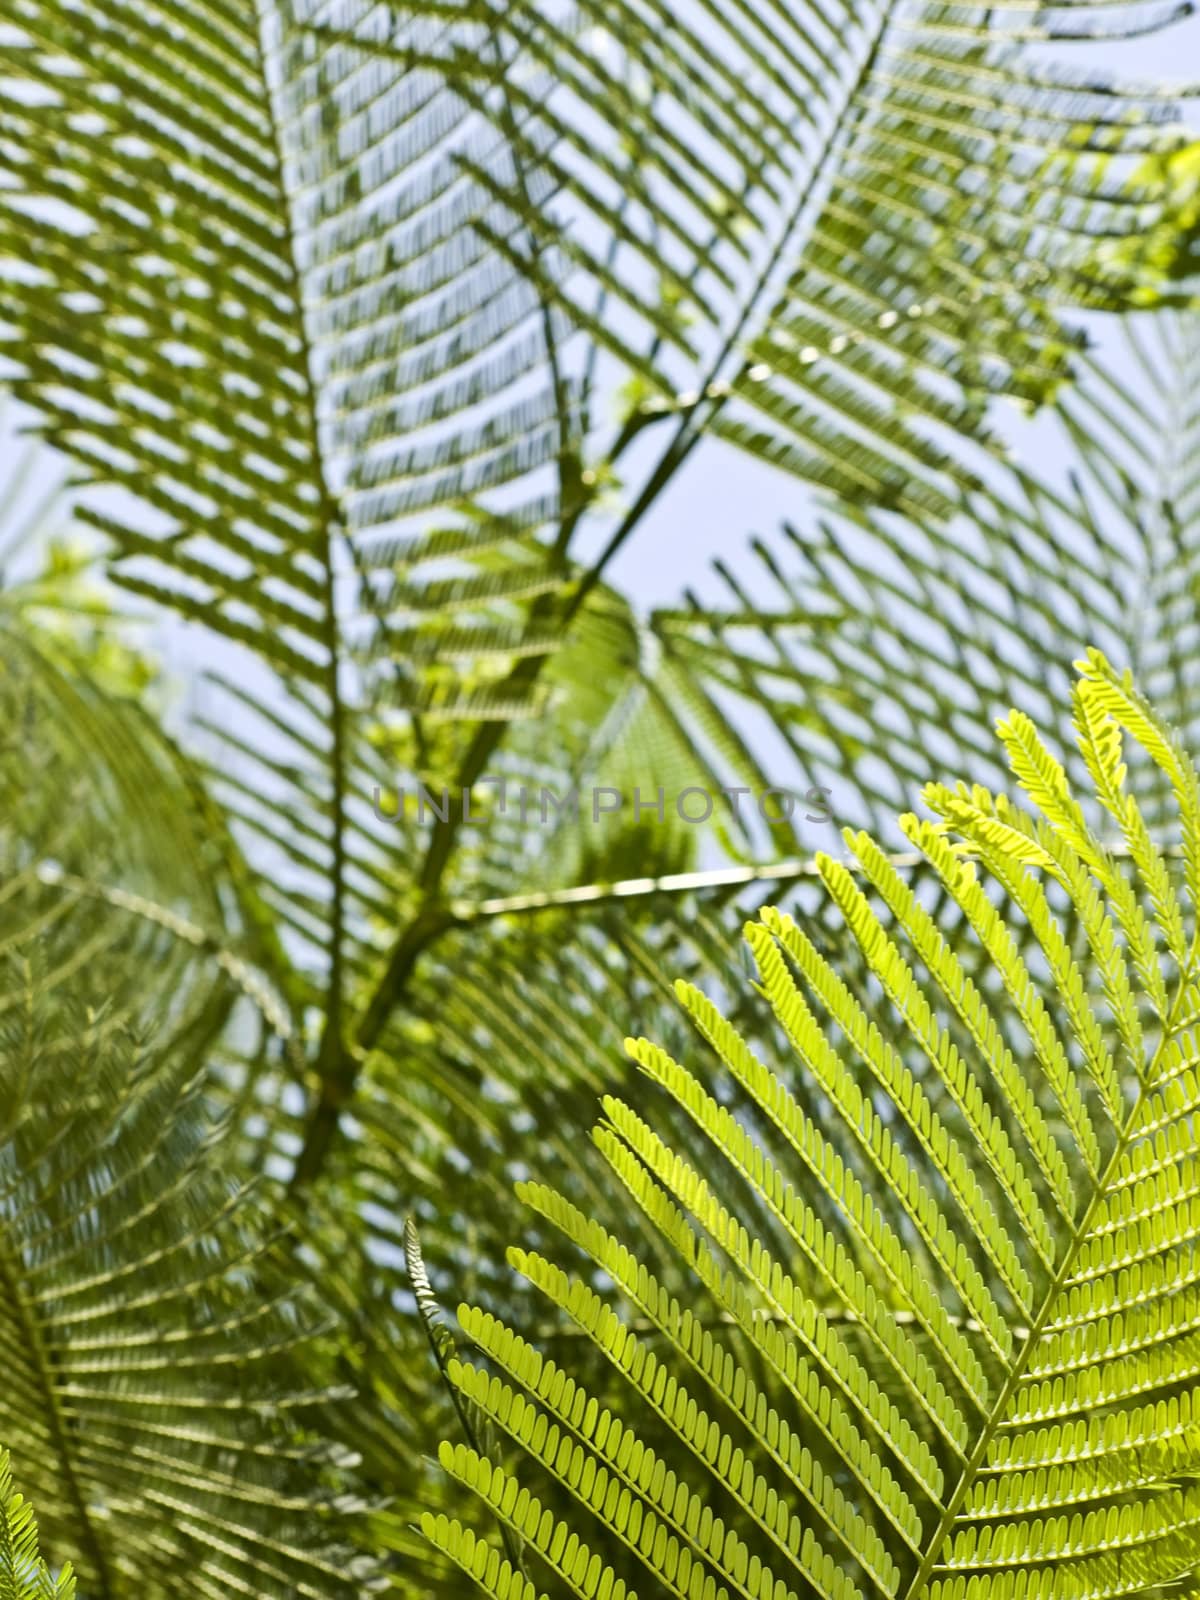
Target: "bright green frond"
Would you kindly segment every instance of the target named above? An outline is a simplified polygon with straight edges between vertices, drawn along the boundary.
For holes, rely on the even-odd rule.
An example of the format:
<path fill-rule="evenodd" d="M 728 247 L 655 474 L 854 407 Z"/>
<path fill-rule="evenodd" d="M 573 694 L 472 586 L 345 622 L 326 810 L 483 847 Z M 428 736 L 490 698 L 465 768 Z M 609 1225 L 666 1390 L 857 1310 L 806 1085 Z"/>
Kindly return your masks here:
<path fill-rule="evenodd" d="M 0 1449 L 0 1600 L 75 1600 L 75 1579 L 69 1563 L 64 1565 L 56 1579 L 41 1557 L 38 1548 L 38 1531 L 34 1508 L 15 1490 L 9 1452 Z"/>
<path fill-rule="evenodd" d="M 683 1594 L 702 1569 L 713 1592 L 752 1594 L 781 1554 L 815 1594 L 1091 1599 L 1196 1583 L 1200 1465 L 1200 1173 L 1193 1136 L 1200 1100 L 1193 903 L 1175 882 L 1179 858 L 1156 850 L 1126 783 L 1116 726 L 1168 775 L 1183 835 L 1197 825 L 1192 769 L 1153 712 L 1095 651 L 1080 669 L 1086 765 L 1097 801 L 1124 821 L 1122 851 L 1099 844 L 1065 774 L 1027 720 L 1013 713 L 1002 728 L 1015 774 L 1041 818 L 977 789 L 930 788 L 940 825 L 908 819 L 906 828 L 977 943 L 980 965 L 949 944 L 925 904 L 866 835 L 846 833 L 860 871 L 821 857 L 820 876 L 862 958 L 861 1002 L 794 920 L 768 908 L 747 930 L 764 997 L 793 1053 L 771 1068 L 694 984 L 676 987 L 684 1009 L 731 1078 L 718 1086 L 643 1039 L 628 1047 L 655 1087 L 666 1134 L 624 1100 L 609 1096 L 595 1140 L 614 1177 L 694 1287 L 690 1299 L 606 1225 L 542 1182 L 519 1185 L 528 1207 L 561 1234 L 574 1266 L 518 1249 L 511 1263 L 626 1380 L 617 1398 L 595 1394 L 492 1315 L 464 1308 L 459 1319 L 487 1366 L 456 1365 L 454 1381 L 598 1525 L 615 1529 L 658 1593 Z M 458 1450 L 443 1457 L 453 1475 L 531 1530 L 538 1520 L 517 1481 Z M 725 1503 L 752 1512 L 762 1567 L 737 1539 L 714 1534 Z M 1068 917 L 1097 960 L 1086 972 L 1063 931 Z M 564 1550 L 569 1522 L 544 1523 L 540 1548 Z M 872 982 L 893 1022 L 882 1032 L 864 1007 Z M 778 1509 L 791 1500 L 805 1524 L 801 1542 Z M 1157 932 L 1157 985 L 1139 983 Z M 652 1546 L 624 1530 L 656 1528 Z"/>

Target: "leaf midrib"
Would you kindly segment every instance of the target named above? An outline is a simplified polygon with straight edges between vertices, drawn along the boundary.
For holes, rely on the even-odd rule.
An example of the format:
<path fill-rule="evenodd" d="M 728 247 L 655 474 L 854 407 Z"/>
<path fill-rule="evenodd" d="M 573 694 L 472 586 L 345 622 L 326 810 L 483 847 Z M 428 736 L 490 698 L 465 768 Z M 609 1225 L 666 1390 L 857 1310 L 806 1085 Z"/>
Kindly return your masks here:
<path fill-rule="evenodd" d="M 286 176 L 281 124 L 277 101 L 278 85 L 271 82 L 261 14 L 256 5 L 256 66 L 263 84 L 284 232 L 281 248 L 294 307 L 304 381 L 303 407 L 309 426 L 311 460 L 321 507 L 322 544 L 320 554 L 323 620 L 321 631 L 328 657 L 324 686 L 330 713 L 329 777 L 331 782 L 329 967 L 326 1005 L 316 1064 L 317 1076 L 324 1076 L 340 1059 L 344 1044 L 344 960 L 347 845 L 346 834 L 346 745 L 345 709 L 340 690 L 341 644 L 336 604 L 335 541 L 340 522 L 340 507 L 329 488 L 322 450 L 315 389 L 313 353 L 306 319 L 303 281 Z"/>
<path fill-rule="evenodd" d="M 1176 996 L 1162 1036 L 1106 1166 L 1097 1179 L 1085 1211 L 1073 1233 L 1064 1255 L 1020 1350 L 928 1544 L 927 1550 L 903 1600 L 920 1600 L 981 1466 L 1007 1414 L 1009 1405 L 1052 1314 L 1082 1246 L 1089 1236 L 1096 1210 L 1108 1194 L 1111 1181 L 1136 1134 L 1141 1113 L 1154 1084 L 1164 1052 L 1184 1023 L 1177 1017 L 1194 975 L 1194 964 L 1180 974 Z"/>

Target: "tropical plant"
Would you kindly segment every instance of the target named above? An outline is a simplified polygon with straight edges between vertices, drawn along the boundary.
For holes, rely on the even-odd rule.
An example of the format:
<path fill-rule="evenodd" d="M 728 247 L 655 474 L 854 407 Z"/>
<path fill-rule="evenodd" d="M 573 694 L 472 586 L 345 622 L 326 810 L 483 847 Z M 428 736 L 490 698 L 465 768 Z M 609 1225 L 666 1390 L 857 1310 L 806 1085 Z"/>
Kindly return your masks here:
<path fill-rule="evenodd" d="M 959 907 L 999 979 L 993 995 L 973 982 L 912 889 L 867 834 L 851 834 L 856 870 L 821 855 L 816 865 L 893 1014 L 882 1032 L 795 920 L 769 907 L 746 930 L 764 996 L 795 1052 L 795 1067 L 771 1069 L 695 985 L 680 983 L 677 997 L 699 1036 L 753 1104 L 754 1118 L 736 1116 L 706 1078 L 646 1039 L 628 1041 L 633 1059 L 702 1133 L 709 1155 L 699 1166 L 623 1100 L 609 1095 L 594 1139 L 618 1185 L 687 1268 L 687 1295 L 666 1288 L 623 1238 L 536 1179 L 520 1185 L 523 1200 L 573 1247 L 575 1271 L 521 1247 L 510 1260 L 625 1380 L 618 1404 L 599 1402 L 571 1371 L 482 1309 L 458 1314 L 477 1359 L 448 1363 L 462 1398 L 518 1445 L 531 1478 L 461 1442 L 442 1446 L 441 1461 L 520 1542 L 508 1559 L 458 1522 L 428 1513 L 424 1531 L 491 1595 L 623 1596 L 628 1588 L 605 1561 L 618 1542 L 636 1557 L 656 1594 L 682 1596 L 1039 1595 L 1063 1597 L 1154 1593 L 1193 1581 L 1200 1561 L 1195 1320 L 1200 1298 L 1195 1191 L 1200 925 L 1200 778 L 1182 748 L 1130 684 L 1095 650 L 1080 665 L 1073 730 L 1092 782 L 1085 805 L 1026 715 L 1014 712 L 998 726 L 1011 769 L 1032 810 L 971 784 L 925 790 L 935 823 L 909 815 L 901 824 Z M 1153 840 L 1127 783 L 1124 741 L 1142 746 L 1174 793 L 1181 857 L 1174 865 Z M 995 899 L 1015 903 L 1054 993 L 1048 1006 Z M 837 1115 L 817 1128 L 791 1085 L 798 1078 L 819 1088 Z M 576 1502 L 566 1521 L 538 1500 L 536 1481 L 556 1481 Z M 1013 1060 L 1002 1007 L 1028 1036 L 1037 1075 Z M 1062 909 L 1071 908 L 1085 931 L 1088 965 L 1077 964 L 1062 931 Z M 745 1198 L 772 1215 L 774 1240 L 761 1238 Z M 772 1374 L 767 1389 L 746 1371 L 743 1348 Z M 643 1419 L 665 1421 L 668 1446 L 648 1442 Z M 636 1326 L 611 1305 L 606 1287 L 638 1313 Z M 1115 825 L 1120 852 L 1096 830 L 1099 817 Z M 810 1202 L 823 1191 L 835 1208 L 821 1219 Z"/>
<path fill-rule="evenodd" d="M 405 1594 L 459 1595 L 463 1576 L 415 1530 L 422 1513 L 465 1518 L 471 1496 L 430 1458 L 451 1424 L 493 1457 L 486 1421 L 444 1391 L 445 1342 L 422 1317 L 440 1291 L 480 1298 L 510 1322 L 543 1315 L 497 1260 L 518 1226 L 527 1251 L 548 1249 L 556 1224 L 512 1204 L 530 1150 L 568 1203 L 637 1247 L 676 1298 L 689 1281 L 672 1243 L 615 1192 L 604 1153 L 582 1138 L 629 1026 L 683 1049 L 666 974 L 713 975 L 731 1023 L 762 1052 L 782 1049 L 785 1027 L 747 1001 L 734 928 L 767 881 L 878 1027 L 895 1028 L 867 958 L 812 868 L 813 827 L 753 811 L 641 828 L 626 813 L 554 831 L 497 802 L 498 786 L 821 787 L 839 820 L 874 828 L 981 995 L 1000 981 L 955 895 L 894 831 L 892 819 L 933 765 L 1000 781 L 981 728 L 1012 703 L 1059 727 L 1070 711 L 1069 659 L 1088 640 L 1131 665 L 1191 739 L 1196 322 L 1186 306 L 1200 214 L 1200 179 L 1170 96 L 1043 59 L 1173 26 L 1155 7 L 798 3 L 369 6 L 361 0 L 1 0 L 0 295 L 6 378 L 33 424 L 72 463 L 76 538 L 5 564 L 0 596 L 0 1132 L 9 1163 L 0 1233 L 13 1265 L 0 1312 L 28 1380 L 0 1402 L 56 1560 L 70 1554 L 86 1594 L 333 1593 L 366 1581 L 342 1541 L 380 1556 Z M 703 440 L 792 476 L 796 522 L 705 576 L 688 563 L 674 602 L 649 610 L 621 564 Z M 992 402 L 1055 406 L 1075 477 L 1042 482 L 1006 453 Z M 195 642 L 208 670 L 183 707 L 171 708 L 133 617 Z M 1141 393 L 1087 350 L 1072 311 L 1124 311 L 1147 370 Z M 1014 892 L 996 903 L 1046 1006 L 1061 1003 Z M 588 1389 L 607 1404 L 622 1393 L 603 1356 L 558 1327 Z M 1131 758 L 1130 780 L 1157 835 L 1171 811 L 1157 766 Z M 666 1105 L 656 1125 L 682 1159 L 707 1159 L 686 1107 Z M 57 1172 L 39 1143 L 78 1153 L 63 1218 L 39 1221 Z M 745 1194 L 747 1226 L 791 1262 L 769 1195 Z M 27 1285 L 52 1270 L 57 1294 L 99 1297 L 92 1329 Z M 838 1114 L 815 1084 L 792 1084 L 806 1117 L 833 1141 Z M 452 800 L 428 827 L 394 802 L 418 785 Z M 1016 1071 L 1036 1070 L 1035 1040 L 997 1012 Z M 160 1364 L 194 1316 L 205 1318 L 192 1363 Z M 742 1369 L 782 1405 L 768 1362 L 745 1346 Z M 1064 940 L 1080 961 L 1090 926 L 1064 904 Z M 619 1090 L 640 1115 L 646 1085 L 632 1068 Z M 823 1227 L 842 1227 L 832 1198 L 812 1195 Z M 571 1494 L 547 1482 L 543 1499 L 566 1516 Z"/>
<path fill-rule="evenodd" d="M 0 1449 L 0 1600 L 75 1600 L 75 1580 L 68 1564 L 55 1580 L 39 1556 L 37 1523 L 31 1505 L 14 1489 L 9 1452 Z"/>
<path fill-rule="evenodd" d="M 322 1011 L 297 1183 L 307 1188 L 327 1163 L 342 1113 L 445 918 L 472 844 L 456 810 L 423 841 L 388 834 L 365 810 L 382 765 L 467 791 L 485 776 L 511 722 L 545 706 L 546 664 L 650 505 L 708 430 L 857 504 L 943 517 L 979 475 L 943 438 L 988 439 L 985 402 L 999 392 L 1036 404 L 1064 379 L 1071 342 L 1059 305 L 1128 306 L 1159 294 L 1195 205 L 1168 99 L 1045 70 L 1005 14 L 956 6 L 706 11 L 663 31 L 639 5 L 603 14 L 478 6 L 412 14 L 357 5 L 195 7 L 164 0 L 133 16 L 122 0 L 69 8 L 19 1 L 5 15 L 3 293 L 17 393 L 109 496 L 86 500 L 78 514 L 108 539 L 123 584 L 251 653 L 279 681 L 223 670 L 224 705 L 209 715 L 233 815 L 264 850 L 252 911 L 291 1003 Z M 622 512 L 603 494 L 634 439 L 667 435 Z M 611 425 L 600 400 L 624 394 Z M 1127 162 L 1150 151 L 1132 187 Z"/>
<path fill-rule="evenodd" d="M 0 974 L 0 1028 L 5 1094 L 0 1111 L 0 1339 L 5 1369 L 0 1428 L 21 1449 L 23 1477 L 34 1496 L 50 1548 L 71 1553 L 83 1593 L 97 1596 L 361 1595 L 371 1573 L 338 1539 L 350 1486 L 348 1453 L 316 1431 L 316 1411 L 331 1395 L 313 1392 L 300 1353 L 325 1320 L 271 1259 L 271 1222 L 244 1166 L 229 1163 L 230 1140 L 207 1103 L 206 1080 L 222 1067 L 221 1028 L 231 1009 L 231 977 L 212 963 L 177 958 L 178 929 L 156 927 L 150 940 L 130 940 L 137 904 L 100 908 L 74 874 L 41 875 L 34 865 L 5 882 L 7 935 Z"/>

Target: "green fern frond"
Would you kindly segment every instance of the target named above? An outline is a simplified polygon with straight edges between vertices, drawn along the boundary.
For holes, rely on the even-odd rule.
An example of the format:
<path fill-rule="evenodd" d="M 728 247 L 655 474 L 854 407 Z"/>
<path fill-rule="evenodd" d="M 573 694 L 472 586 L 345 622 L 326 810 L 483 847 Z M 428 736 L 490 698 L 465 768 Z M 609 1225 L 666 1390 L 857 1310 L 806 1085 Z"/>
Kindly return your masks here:
<path fill-rule="evenodd" d="M 15 1490 L 9 1452 L 0 1448 L 0 1600 L 75 1600 L 75 1580 L 70 1564 L 65 1564 L 56 1579 L 39 1554 L 37 1524 L 33 1507 Z"/>
<path fill-rule="evenodd" d="M 587 1267 L 569 1272 L 538 1251 L 510 1251 L 511 1262 L 621 1375 L 625 1388 L 602 1400 L 492 1316 L 463 1307 L 461 1326 L 487 1365 L 456 1359 L 453 1378 L 578 1509 L 551 1515 L 517 1477 L 458 1449 L 442 1455 L 447 1471 L 505 1518 L 515 1518 L 575 1594 L 615 1593 L 629 1569 L 597 1564 L 591 1527 L 617 1533 L 656 1594 L 840 1595 L 1117 1597 L 1196 1581 L 1199 1257 L 1192 1123 L 1198 1106 L 1194 908 L 1169 858 L 1150 845 L 1122 760 L 1118 729 L 1169 777 L 1184 837 L 1200 822 L 1193 767 L 1153 710 L 1096 650 L 1080 663 L 1078 693 L 1087 765 L 1100 803 L 1121 819 L 1127 843 L 1120 856 L 1098 844 L 1063 773 L 1027 721 L 1013 713 L 1001 729 L 1039 819 L 979 790 L 928 790 L 940 826 L 911 819 L 907 829 L 973 933 L 984 961 L 977 979 L 869 837 L 846 832 L 862 876 L 823 856 L 820 875 L 893 1019 L 885 1036 L 794 921 L 768 908 L 747 930 L 764 997 L 794 1052 L 791 1066 L 771 1070 L 694 985 L 678 988 L 686 1012 L 748 1097 L 740 1114 L 658 1046 L 630 1040 L 633 1058 L 704 1139 L 703 1167 L 615 1096 L 595 1137 L 601 1156 L 702 1300 L 726 1313 L 721 1335 L 610 1228 L 543 1183 L 520 1184 L 521 1197 Z M 1059 919 L 1073 910 L 1100 964 L 1099 989 L 1080 971 Z M 818 1088 L 839 1124 L 835 1149 L 804 1109 Z M 995 907 L 994 887 L 1027 922 L 1020 944 Z M 635 1419 L 645 1404 L 668 1429 L 651 1444 Z M 750 1518 L 728 1533 L 713 1500 L 728 1501 Z M 464 1537 L 427 1518 L 425 1529 L 451 1552 Z M 636 1334 L 608 1293 L 634 1309 L 654 1335 Z M 1160 985 L 1138 982 L 1152 950 Z M 788 1151 L 787 1177 L 769 1151 L 779 1138 Z M 822 1192 L 832 1201 L 832 1226 L 813 1209 Z M 803 1498 L 803 1531 L 784 1508 Z M 1033 979 L 1035 959 L 1052 977 L 1048 990 Z M 1029 1040 L 1017 1069 L 1014 1027 Z M 472 1542 L 465 1570 L 484 1571 Z"/>

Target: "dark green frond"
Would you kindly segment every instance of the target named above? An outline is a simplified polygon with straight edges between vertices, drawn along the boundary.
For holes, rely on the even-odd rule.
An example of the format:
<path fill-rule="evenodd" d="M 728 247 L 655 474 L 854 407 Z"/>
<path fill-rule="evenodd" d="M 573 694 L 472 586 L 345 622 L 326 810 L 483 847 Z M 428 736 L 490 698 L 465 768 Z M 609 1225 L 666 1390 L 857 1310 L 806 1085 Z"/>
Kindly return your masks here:
<path fill-rule="evenodd" d="M 221 1160 L 230 1143 L 205 1109 L 204 1074 L 182 1047 L 175 1063 L 155 1053 L 118 1014 L 71 999 L 81 981 L 52 984 L 36 949 L 18 949 L 5 959 L 3 1018 L 4 1125 L 0 1135 L 0 1335 L 8 1377 L 0 1402 L 0 1426 L 22 1446 L 23 1475 L 39 1508 L 45 1542 L 59 1560 L 69 1555 L 87 1591 L 98 1595 L 358 1595 L 367 1574 L 341 1555 L 330 1473 L 337 1460 L 304 1420 L 321 1395 L 305 1392 L 297 1350 L 316 1325 L 272 1264 L 260 1208 Z"/>

